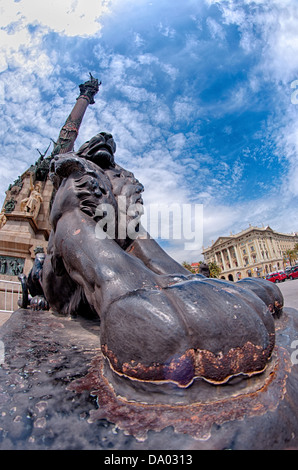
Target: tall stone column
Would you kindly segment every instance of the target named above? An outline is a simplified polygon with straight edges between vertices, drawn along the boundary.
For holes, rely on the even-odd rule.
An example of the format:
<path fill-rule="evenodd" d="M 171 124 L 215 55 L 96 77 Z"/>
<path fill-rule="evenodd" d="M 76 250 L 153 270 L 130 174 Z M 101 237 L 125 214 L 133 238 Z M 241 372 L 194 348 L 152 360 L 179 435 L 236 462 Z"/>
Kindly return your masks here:
<path fill-rule="evenodd" d="M 230 251 L 230 247 L 227 247 L 228 262 L 229 262 L 231 270 L 233 268 L 233 264 L 231 255 Z"/>
<path fill-rule="evenodd" d="M 224 271 L 225 271 L 227 270 L 225 260 L 224 254 L 224 250 L 220 250 L 220 255 L 222 260 L 223 268 L 224 266 Z"/>
<path fill-rule="evenodd" d="M 234 247 L 237 264 L 238 269 L 239 268 L 243 266 L 243 263 L 241 262 L 242 258 L 241 257 L 241 253 L 239 253 L 239 249 L 238 244 L 235 244 Z"/>
<path fill-rule="evenodd" d="M 95 104 L 94 97 L 98 91 L 101 83 L 90 74 L 90 80 L 78 86 L 80 89 L 80 94 L 72 111 L 68 117 L 59 134 L 58 141 L 54 143 L 54 148 L 52 152 L 52 156 L 59 154 L 66 153 L 73 150 L 74 143 L 78 134 L 80 125 L 84 116 L 86 110 L 89 104 Z"/>
<path fill-rule="evenodd" d="M 261 262 L 262 260 L 261 252 L 259 244 L 259 240 L 257 239 L 256 239 L 255 244 L 258 260 L 258 262 Z"/>

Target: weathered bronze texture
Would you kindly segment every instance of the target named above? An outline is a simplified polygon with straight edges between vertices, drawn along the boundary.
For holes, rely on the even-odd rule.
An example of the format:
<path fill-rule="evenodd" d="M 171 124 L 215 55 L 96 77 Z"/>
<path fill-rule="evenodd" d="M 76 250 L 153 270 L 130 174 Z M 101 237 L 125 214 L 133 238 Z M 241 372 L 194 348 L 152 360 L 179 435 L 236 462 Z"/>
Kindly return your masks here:
<path fill-rule="evenodd" d="M 52 309 L 62 314 L 73 314 L 80 313 L 99 316 L 101 320 L 100 336 L 102 351 L 109 367 L 116 375 L 147 383 L 172 383 L 181 388 L 189 387 L 198 377 L 219 385 L 240 374 L 251 376 L 264 370 L 272 354 L 275 342 L 275 332 L 273 314 L 282 307 L 283 299 L 279 289 L 268 282 L 256 279 L 249 283 L 232 283 L 210 279 L 202 275 L 192 275 L 166 254 L 154 240 L 147 236 L 140 226 L 136 237 L 120 236 L 118 224 L 119 212 L 119 197 L 125 197 L 126 205 L 141 204 L 143 187 L 133 175 L 115 163 L 114 156 L 116 146 L 111 134 L 101 132 L 83 145 L 79 151 L 57 156 L 51 162 L 50 175 L 57 191 L 51 212 L 51 224 L 53 229 L 50 237 L 47 256 L 44 263 L 42 283 L 45 296 Z M 104 228 L 101 223 L 105 218 L 105 213 L 97 209 L 104 205 L 112 207 L 115 217 L 115 227 L 114 236 L 102 237 Z M 133 221 L 136 214 L 126 217 L 126 229 Z"/>
<path fill-rule="evenodd" d="M 45 254 L 42 247 L 37 247 L 35 250 L 35 257 L 33 266 L 29 273 L 28 277 L 24 274 L 20 274 L 19 277 L 22 287 L 22 296 L 18 303 L 20 307 L 26 309 L 30 305 L 31 310 L 45 310 L 49 308 L 48 303 L 45 298 L 42 286 L 42 270 L 45 258 Z"/>

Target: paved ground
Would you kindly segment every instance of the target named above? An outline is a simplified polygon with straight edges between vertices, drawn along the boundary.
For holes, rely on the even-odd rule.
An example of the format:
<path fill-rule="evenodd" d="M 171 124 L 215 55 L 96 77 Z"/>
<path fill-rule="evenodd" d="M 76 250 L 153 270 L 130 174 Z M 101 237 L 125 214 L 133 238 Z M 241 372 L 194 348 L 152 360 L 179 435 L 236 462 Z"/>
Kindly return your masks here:
<path fill-rule="evenodd" d="M 285 307 L 289 307 L 298 309 L 298 279 L 296 279 L 292 281 L 290 280 L 286 280 L 286 281 L 279 284 L 278 285 L 284 297 Z"/>

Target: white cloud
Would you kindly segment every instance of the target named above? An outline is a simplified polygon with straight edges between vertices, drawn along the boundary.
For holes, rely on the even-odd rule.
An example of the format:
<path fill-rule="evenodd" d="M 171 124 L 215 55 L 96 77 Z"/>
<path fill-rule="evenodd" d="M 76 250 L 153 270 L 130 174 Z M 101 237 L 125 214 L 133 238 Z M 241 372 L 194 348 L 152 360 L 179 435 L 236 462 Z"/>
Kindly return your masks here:
<path fill-rule="evenodd" d="M 153 104 L 156 103 L 156 95 L 152 93 L 150 93 L 144 88 L 127 85 L 125 85 L 125 84 L 121 86 L 121 92 L 131 101 L 141 102 L 145 101 L 149 101 Z"/>
<path fill-rule="evenodd" d="M 196 111 L 196 108 L 191 98 L 185 97 L 179 97 L 181 98 L 177 98 L 173 105 L 173 108 L 175 115 L 176 120 L 186 121 L 186 122 L 190 120 L 193 116 L 195 111 Z"/>
<path fill-rule="evenodd" d="M 109 11 L 109 2 L 106 0 L 53 0 L 44 1 L 28 0 L 21 0 L 17 3 L 10 0 L 1 0 L 0 13 L 1 21 L 0 25 L 4 28 L 17 21 L 24 27 L 29 24 L 35 25 L 37 24 L 57 32 L 65 34 L 69 36 L 89 36 L 97 33 L 100 28 L 99 20 L 101 16 Z"/>
<path fill-rule="evenodd" d="M 261 55 L 258 68 L 263 73 L 263 77 L 269 80 L 274 80 L 286 83 L 297 73 L 298 67 L 297 63 L 298 47 L 297 29 L 298 25 L 298 12 L 296 4 L 291 0 L 285 0 L 281 2 L 278 0 L 246 0 L 242 2 L 238 2 L 234 0 L 209 0 L 209 3 L 215 3 L 219 5 L 223 13 L 224 21 L 228 24 L 235 24 L 238 26 L 241 36 L 240 44 L 246 52 L 250 52 L 258 50 Z"/>
<path fill-rule="evenodd" d="M 241 204 L 239 212 L 235 206 L 230 215 L 229 210 L 223 210 L 224 217 L 215 212 L 221 231 L 225 226 L 225 219 L 228 227 L 233 227 L 234 221 L 244 216 L 246 223 L 262 223 L 272 225 L 275 230 L 287 231 L 298 230 L 298 218 L 296 209 L 298 190 L 298 144 L 297 121 L 298 106 L 291 103 L 291 82 L 298 78 L 298 41 L 297 37 L 298 23 L 298 11 L 294 1 L 288 0 L 281 2 L 277 0 L 245 0 L 241 2 L 233 0 L 208 0 L 208 4 L 217 4 L 221 9 L 225 23 L 236 25 L 240 34 L 240 45 L 246 54 L 254 55 L 255 65 L 249 72 L 247 84 L 242 85 L 235 90 L 226 105 L 231 103 L 229 110 L 244 109 L 248 99 L 258 99 L 257 103 L 261 102 L 266 85 L 276 92 L 272 95 L 271 116 L 266 122 L 266 129 L 261 131 L 267 144 L 266 154 L 270 152 L 269 147 L 270 143 L 269 138 L 273 144 L 273 151 L 287 162 L 287 172 L 280 187 L 276 188 L 278 192 L 278 197 L 274 197 L 274 187 L 272 187 L 272 194 L 268 193 L 268 188 L 263 198 L 257 200 L 250 204 Z M 232 169 L 231 178 L 234 183 L 240 182 L 244 169 L 243 164 L 238 159 Z M 261 147 L 258 153 L 253 157 L 259 159 L 270 158 L 270 155 L 264 155 Z M 254 138 L 261 138 L 259 134 Z M 235 209 L 236 219 L 233 213 Z M 250 214 L 247 218 L 245 214 Z"/>
<path fill-rule="evenodd" d="M 235 185 L 242 179 L 244 171 L 244 167 L 245 167 L 244 163 L 239 160 L 241 159 L 237 159 L 233 165 L 232 170 L 231 178 L 233 182 L 234 186 Z"/>
<path fill-rule="evenodd" d="M 144 40 L 139 33 L 134 33 L 134 41 L 137 47 L 141 47 L 145 45 L 145 41 Z"/>
<path fill-rule="evenodd" d="M 206 21 L 206 23 L 210 31 L 210 33 L 213 39 L 217 39 L 221 40 L 221 41 L 225 39 L 225 34 L 224 30 L 221 25 L 217 22 L 211 17 L 208 17 Z"/>
<path fill-rule="evenodd" d="M 175 37 L 176 33 L 175 29 L 171 28 L 169 25 L 165 24 L 162 22 L 160 22 L 158 26 L 158 29 L 161 34 L 166 37 L 171 39 Z"/>
<path fill-rule="evenodd" d="M 101 29 L 100 18 L 109 11 L 110 2 L 106 0 L 50 0 L 46 1 L 26 0 L 15 1 L 9 0 L 1 0 L 0 5 L 0 73 L 4 71 L 9 67 L 24 67 L 28 73 L 34 72 L 43 77 L 50 73 L 52 65 L 47 55 L 40 51 L 44 34 L 49 31 L 53 31 L 71 37 L 79 36 L 86 37 L 96 34 Z M 29 26 L 36 28 L 30 32 Z"/>
<path fill-rule="evenodd" d="M 291 112 L 281 121 L 280 125 L 281 133 L 276 137 L 280 154 L 286 157 L 288 164 L 288 173 L 284 180 L 281 190 L 282 192 L 287 198 L 298 197 L 298 132 L 297 128 L 298 106 L 291 104 Z"/>

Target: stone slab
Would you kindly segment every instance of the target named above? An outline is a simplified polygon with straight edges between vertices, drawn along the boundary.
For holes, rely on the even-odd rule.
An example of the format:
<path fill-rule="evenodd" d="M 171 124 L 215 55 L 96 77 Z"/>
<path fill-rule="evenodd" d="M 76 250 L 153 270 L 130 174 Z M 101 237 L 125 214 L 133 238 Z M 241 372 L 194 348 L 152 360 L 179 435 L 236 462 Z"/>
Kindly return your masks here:
<path fill-rule="evenodd" d="M 58 317 L 49 312 L 35 312 L 19 308 L 0 328 L 0 339 L 5 355 L 0 368 L 0 449 L 29 450 L 153 450 L 273 449 L 298 449 L 298 365 L 293 363 L 293 341 L 298 340 L 298 311 L 288 308 L 281 319 L 277 321 L 277 346 L 268 370 L 256 378 L 243 380 L 224 386 L 204 385 L 212 390 L 209 401 L 179 405 L 151 404 L 130 402 L 116 395 L 103 375 L 104 363 L 99 340 L 100 323 L 80 318 Z"/>

